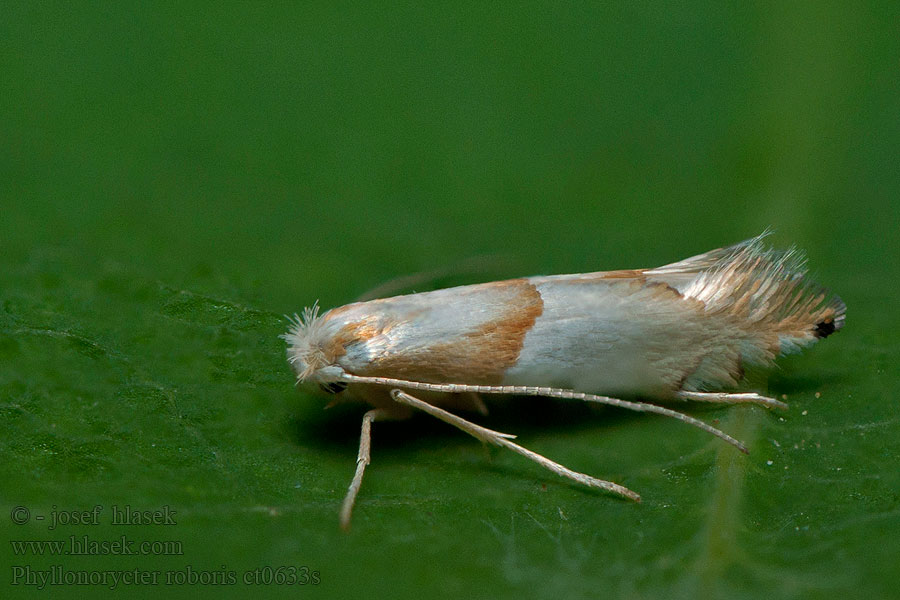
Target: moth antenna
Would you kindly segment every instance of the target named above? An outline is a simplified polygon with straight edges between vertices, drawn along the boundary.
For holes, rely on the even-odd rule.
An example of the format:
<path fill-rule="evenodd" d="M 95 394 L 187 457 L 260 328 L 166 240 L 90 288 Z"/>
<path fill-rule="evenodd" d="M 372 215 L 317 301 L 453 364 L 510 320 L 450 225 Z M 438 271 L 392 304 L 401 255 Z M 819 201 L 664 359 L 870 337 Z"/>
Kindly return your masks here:
<path fill-rule="evenodd" d="M 391 279 L 367 291 L 358 297 L 354 302 L 362 302 L 384 297 L 411 290 L 418 286 L 427 286 L 445 277 L 467 275 L 480 275 L 509 268 L 513 263 L 508 257 L 501 255 L 485 255 L 467 259 L 450 266 L 416 273 Z"/>
<path fill-rule="evenodd" d="M 634 411 L 658 414 L 672 418 L 694 426 L 723 440 L 732 445 L 745 454 L 750 453 L 744 444 L 718 429 L 702 421 L 679 412 L 649 403 L 631 401 L 559 388 L 522 386 L 496 386 L 461 384 L 437 384 L 382 377 L 359 376 L 345 373 L 340 378 L 349 383 L 365 383 L 428 391 L 451 393 L 470 392 L 484 394 L 504 394 L 552 397 L 556 398 L 580 400 L 613 406 Z"/>

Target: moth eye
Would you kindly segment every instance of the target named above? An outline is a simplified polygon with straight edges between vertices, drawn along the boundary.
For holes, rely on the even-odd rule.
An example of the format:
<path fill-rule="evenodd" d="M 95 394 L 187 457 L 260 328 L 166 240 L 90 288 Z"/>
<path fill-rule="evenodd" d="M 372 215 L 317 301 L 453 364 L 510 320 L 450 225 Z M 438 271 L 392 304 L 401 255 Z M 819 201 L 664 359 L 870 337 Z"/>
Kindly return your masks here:
<path fill-rule="evenodd" d="M 320 389 L 327 393 L 332 394 L 337 394 L 343 392 L 347 387 L 347 383 L 338 381 L 339 382 L 333 382 L 323 383 L 319 385 Z"/>

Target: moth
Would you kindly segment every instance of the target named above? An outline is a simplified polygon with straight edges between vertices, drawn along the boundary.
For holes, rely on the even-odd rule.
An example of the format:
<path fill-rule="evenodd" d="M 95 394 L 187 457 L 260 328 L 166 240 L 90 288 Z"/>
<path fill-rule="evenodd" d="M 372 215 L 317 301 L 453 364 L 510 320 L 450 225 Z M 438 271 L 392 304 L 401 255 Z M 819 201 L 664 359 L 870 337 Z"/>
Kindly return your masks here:
<path fill-rule="evenodd" d="M 455 414 L 462 409 L 486 413 L 482 396 L 494 394 L 541 396 L 589 402 L 668 416 L 700 428 L 747 452 L 745 446 L 725 433 L 697 419 L 658 404 L 676 401 L 756 404 L 770 408 L 787 408 L 782 402 L 759 394 L 731 392 L 743 378 L 745 366 L 771 367 L 779 355 L 795 352 L 843 328 L 847 307 L 837 296 L 807 279 L 804 258 L 797 250 L 777 251 L 765 246 L 765 235 L 656 268 L 531 277 L 457 287 L 353 303 L 320 314 L 317 303 L 293 318 L 286 334 L 288 360 L 299 382 L 316 382 L 323 391 L 372 406 L 363 416 L 356 470 L 340 510 L 340 526 L 347 528 L 370 455 L 372 422 L 406 418 L 421 410 L 485 442 L 509 449 L 568 479 L 638 501 L 641 496 L 622 485 L 577 472 L 512 442 L 515 436 L 486 428 Z"/>

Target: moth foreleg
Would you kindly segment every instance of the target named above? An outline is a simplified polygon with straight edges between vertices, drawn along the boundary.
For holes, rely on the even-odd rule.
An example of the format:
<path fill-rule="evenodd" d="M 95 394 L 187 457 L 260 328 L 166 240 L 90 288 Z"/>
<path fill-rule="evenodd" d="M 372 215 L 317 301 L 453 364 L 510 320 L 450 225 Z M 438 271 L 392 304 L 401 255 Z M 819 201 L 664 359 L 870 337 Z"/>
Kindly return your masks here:
<path fill-rule="evenodd" d="M 371 422 L 388 418 L 388 412 L 383 409 L 374 409 L 366 412 L 363 417 L 360 441 L 356 470 L 340 510 L 340 525 L 345 531 L 349 529 L 352 511 L 362 480 L 366 467 L 370 462 L 371 434 Z"/>
<path fill-rule="evenodd" d="M 390 392 L 395 401 L 421 410 L 469 434 L 483 442 L 505 447 L 535 462 L 557 474 L 587 486 L 602 489 L 610 492 L 640 502 L 640 495 L 627 488 L 615 483 L 595 478 L 585 474 L 573 471 L 564 466 L 525 448 L 511 441 L 516 436 L 491 430 L 466 420 L 442 409 L 427 403 L 398 389 L 394 389 Z"/>

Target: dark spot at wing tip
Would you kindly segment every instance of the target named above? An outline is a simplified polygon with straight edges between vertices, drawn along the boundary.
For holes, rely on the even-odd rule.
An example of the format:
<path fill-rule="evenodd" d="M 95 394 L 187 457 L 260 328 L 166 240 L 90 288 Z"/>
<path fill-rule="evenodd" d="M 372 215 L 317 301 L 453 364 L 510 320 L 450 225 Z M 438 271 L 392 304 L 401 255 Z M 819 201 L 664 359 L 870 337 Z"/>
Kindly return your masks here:
<path fill-rule="evenodd" d="M 837 330 L 834 320 L 832 318 L 828 318 L 816 324 L 814 334 L 817 338 L 826 338 Z"/>

